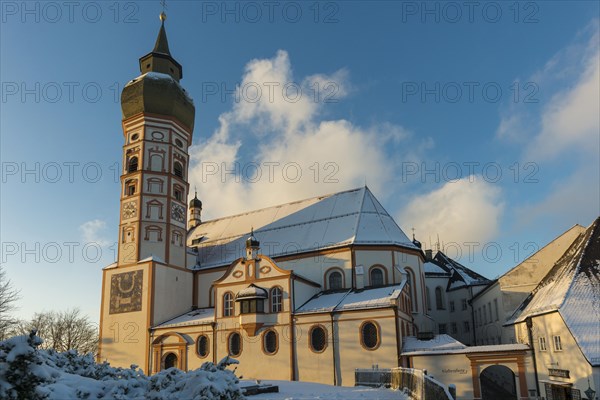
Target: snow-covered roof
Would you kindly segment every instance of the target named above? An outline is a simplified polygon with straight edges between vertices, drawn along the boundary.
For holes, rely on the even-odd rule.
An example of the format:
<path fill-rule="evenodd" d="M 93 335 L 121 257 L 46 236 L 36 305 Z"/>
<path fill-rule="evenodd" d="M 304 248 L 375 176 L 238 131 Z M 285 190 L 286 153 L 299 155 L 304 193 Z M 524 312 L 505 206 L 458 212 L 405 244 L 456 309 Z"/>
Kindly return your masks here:
<path fill-rule="evenodd" d="M 119 263 L 115 262 L 111 264 L 110 264 L 102 269 L 104 269 L 104 270 L 116 268 L 119 265 L 117 264 Z"/>
<path fill-rule="evenodd" d="M 165 328 L 186 326 L 197 325 L 206 325 L 214 322 L 215 313 L 214 312 L 214 308 L 202 308 L 200 309 L 192 310 L 155 326 L 151 329 Z"/>
<path fill-rule="evenodd" d="M 267 256 L 276 257 L 354 244 L 396 245 L 416 250 L 418 249 L 399 227 L 367 187 L 355 189 L 267 208 L 205 222 L 192 229 L 189 233 L 187 239 L 188 246 L 199 248 L 199 268 L 210 268 L 228 265 L 245 253 L 245 240 L 253 226 L 255 236 L 262 244 L 262 252 Z"/>
<path fill-rule="evenodd" d="M 491 284 L 490 280 L 452 259 L 439 250 L 433 259 L 427 261 L 424 265 L 425 274 L 430 277 L 441 276 L 445 276 L 450 277 L 447 290 L 451 290 L 469 286 L 486 285 Z"/>
<path fill-rule="evenodd" d="M 525 344 L 503 344 L 495 345 L 467 346 L 453 339 L 447 335 L 436 335 L 432 340 L 426 341 L 418 340 L 413 337 L 407 337 L 403 346 L 402 355 L 407 356 L 430 355 L 457 354 L 461 354 L 497 352 L 524 351 L 529 350 L 529 346 Z"/>
<path fill-rule="evenodd" d="M 425 273 L 429 275 L 439 275 L 450 276 L 450 271 L 447 270 L 441 266 L 429 261 L 423 264 L 423 268 Z"/>
<path fill-rule="evenodd" d="M 554 311 L 558 311 L 587 359 L 594 366 L 600 366 L 600 216 L 585 232 L 581 233 L 571 246 L 559 260 L 508 321 L 507 325 L 523 322 L 530 317 Z"/>
<path fill-rule="evenodd" d="M 468 347 L 461 342 L 446 334 L 441 334 L 439 335 L 435 335 L 431 340 L 420 340 L 416 337 L 410 336 L 404 338 L 402 350 L 404 352 L 443 350 L 459 350 Z"/>
<path fill-rule="evenodd" d="M 142 263 L 152 261 L 165 264 L 165 262 L 162 258 L 155 255 L 150 255 L 150 256 L 138 261 L 137 263 Z"/>
<path fill-rule="evenodd" d="M 236 299 L 247 299 L 264 298 L 262 299 L 268 298 L 267 290 L 257 286 L 251 283 L 249 286 L 239 291 L 236 296 Z"/>
<path fill-rule="evenodd" d="M 328 312 L 361 309 L 381 308 L 391 306 L 399 296 L 406 282 L 405 281 L 400 284 L 375 288 L 361 289 L 351 289 L 346 291 L 328 292 L 320 292 L 308 301 L 295 310 L 296 314 Z"/>

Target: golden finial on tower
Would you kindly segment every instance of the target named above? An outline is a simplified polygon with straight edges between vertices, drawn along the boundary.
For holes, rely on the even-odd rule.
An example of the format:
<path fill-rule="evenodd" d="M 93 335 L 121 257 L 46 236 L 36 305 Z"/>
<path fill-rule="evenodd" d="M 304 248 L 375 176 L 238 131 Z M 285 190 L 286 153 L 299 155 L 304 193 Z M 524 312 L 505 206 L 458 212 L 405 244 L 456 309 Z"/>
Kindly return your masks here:
<path fill-rule="evenodd" d="M 161 0 L 160 4 L 162 5 L 162 9 L 163 9 L 159 17 L 161 21 L 162 23 L 163 21 L 163 24 L 167 17 L 165 11 L 166 7 L 167 8 L 165 0 Z"/>

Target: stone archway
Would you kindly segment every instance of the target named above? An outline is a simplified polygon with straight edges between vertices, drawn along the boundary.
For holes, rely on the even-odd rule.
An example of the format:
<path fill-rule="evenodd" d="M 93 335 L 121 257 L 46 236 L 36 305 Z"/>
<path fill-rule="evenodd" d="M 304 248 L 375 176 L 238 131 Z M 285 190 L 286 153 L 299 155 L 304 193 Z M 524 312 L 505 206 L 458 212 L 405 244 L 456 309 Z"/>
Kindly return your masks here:
<path fill-rule="evenodd" d="M 482 396 L 482 383 L 480 376 L 486 369 L 492 366 L 504 367 L 510 370 L 515 384 L 515 395 L 512 399 L 528 398 L 528 391 L 526 377 L 525 360 L 527 356 L 527 350 L 507 350 L 501 351 L 492 351 L 467 354 L 471 364 L 471 374 L 473 382 L 473 397 L 478 400 L 487 400 L 487 398 Z M 495 370 L 491 370 L 487 372 L 490 374 Z M 503 396 L 496 398 L 504 400 Z M 483 375 L 485 380 L 487 375 Z M 496 370 L 496 372 L 504 370 Z M 491 400 L 495 397 L 490 397 Z"/>
<path fill-rule="evenodd" d="M 188 347 L 195 342 L 187 335 L 174 332 L 167 332 L 155 338 L 152 343 L 152 353 L 151 368 L 148 369 L 154 373 L 156 373 L 163 369 L 167 369 L 171 367 L 175 367 L 186 372 L 187 368 L 187 359 Z"/>
<path fill-rule="evenodd" d="M 516 378 L 514 372 L 509 368 L 503 365 L 491 365 L 482 370 L 479 377 L 481 388 L 481 396 L 482 400 L 517 400 L 517 395 Z"/>

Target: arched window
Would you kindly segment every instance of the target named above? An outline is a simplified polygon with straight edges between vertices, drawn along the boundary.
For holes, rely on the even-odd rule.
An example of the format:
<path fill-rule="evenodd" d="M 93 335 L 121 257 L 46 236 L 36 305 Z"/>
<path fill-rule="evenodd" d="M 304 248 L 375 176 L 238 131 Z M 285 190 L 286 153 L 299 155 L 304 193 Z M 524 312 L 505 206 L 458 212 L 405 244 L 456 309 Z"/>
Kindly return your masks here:
<path fill-rule="evenodd" d="M 368 321 L 362 324 L 360 331 L 361 339 L 361 343 L 367 350 L 372 350 L 376 349 L 379 345 L 379 330 L 377 325 L 373 322 Z"/>
<path fill-rule="evenodd" d="M 209 340 L 207 336 L 205 335 L 200 335 L 197 341 L 197 354 L 202 358 L 204 358 L 208 356 L 210 352 Z"/>
<path fill-rule="evenodd" d="M 327 285 L 328 285 L 328 289 L 333 290 L 342 289 L 343 287 L 343 280 L 342 273 L 339 271 L 335 270 L 331 272 L 330 272 L 328 276 Z"/>
<path fill-rule="evenodd" d="M 276 313 L 281 312 L 283 308 L 282 306 L 282 302 L 283 296 L 281 288 L 277 287 L 273 287 L 270 292 L 271 306 L 271 311 L 272 313 Z"/>
<path fill-rule="evenodd" d="M 234 356 L 235 357 L 240 355 L 242 350 L 241 337 L 239 333 L 235 332 L 231 333 L 228 339 L 228 352 L 230 356 Z"/>
<path fill-rule="evenodd" d="M 268 330 L 263 336 L 263 348 L 264 352 L 271 355 L 276 353 L 278 349 L 278 342 L 277 333 L 273 330 Z"/>
<path fill-rule="evenodd" d="M 128 168 L 127 170 L 129 173 L 137 171 L 138 167 L 138 157 L 132 157 L 131 159 L 130 157 L 128 164 Z"/>
<path fill-rule="evenodd" d="M 320 353 L 324 351 L 326 347 L 327 343 L 327 334 L 325 329 L 320 325 L 316 325 L 311 328 L 309 335 L 310 341 L 309 345 L 312 351 Z"/>
<path fill-rule="evenodd" d="M 183 168 L 182 164 L 176 161 L 174 164 L 174 174 L 178 177 L 183 178 Z"/>
<path fill-rule="evenodd" d="M 130 196 L 135 195 L 136 189 L 136 185 L 137 181 L 133 179 L 132 179 L 125 181 L 125 187 L 126 187 L 125 191 L 125 195 L 128 196 Z"/>
<path fill-rule="evenodd" d="M 370 272 L 370 282 L 371 286 L 383 286 L 384 284 L 384 274 L 382 269 L 380 268 L 372 268 Z"/>
<path fill-rule="evenodd" d="M 233 316 L 233 305 L 234 307 L 233 298 L 233 294 L 230 292 L 228 292 L 223 295 L 223 315 L 224 317 L 228 317 Z"/>
<path fill-rule="evenodd" d="M 176 354 L 174 353 L 169 353 L 165 356 L 164 361 L 164 369 L 175 368 L 177 368 L 178 364 L 178 358 Z"/>
<path fill-rule="evenodd" d="M 418 311 L 418 307 L 417 298 L 416 281 L 414 273 L 410 268 L 406 267 L 405 270 L 407 274 L 407 282 L 409 286 L 408 291 L 409 292 L 410 308 L 413 311 Z"/>
<path fill-rule="evenodd" d="M 446 308 L 445 307 L 443 296 L 442 288 L 438 286 L 435 290 L 436 303 L 436 307 L 438 310 L 442 310 Z"/>
<path fill-rule="evenodd" d="M 428 287 L 426 287 L 426 301 L 427 309 L 430 310 L 431 310 L 431 304 L 430 291 Z"/>

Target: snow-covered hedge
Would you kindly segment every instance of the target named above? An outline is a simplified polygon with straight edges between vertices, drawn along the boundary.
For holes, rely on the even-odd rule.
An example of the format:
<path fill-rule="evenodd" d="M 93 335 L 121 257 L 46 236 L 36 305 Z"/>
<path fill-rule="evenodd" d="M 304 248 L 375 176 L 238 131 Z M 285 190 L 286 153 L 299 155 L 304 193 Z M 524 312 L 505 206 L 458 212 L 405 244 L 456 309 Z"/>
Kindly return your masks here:
<path fill-rule="evenodd" d="M 236 400 L 243 399 L 237 378 L 233 372 L 225 368 L 238 361 L 226 358 L 216 365 L 209 362 L 205 363 L 198 369 L 187 373 L 174 368 L 161 372 L 149 377 L 133 364 L 130 369 L 112 367 L 107 363 L 96 364 L 91 355 L 80 355 L 75 351 L 60 353 L 50 350 L 38 350 L 37 347 L 42 343 L 41 339 L 33 334 L 29 336 L 19 336 L 0 342 L 0 399 L 19 400 L 113 399 L 140 400 Z"/>

